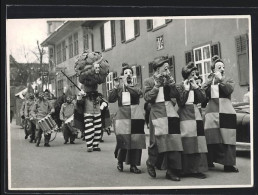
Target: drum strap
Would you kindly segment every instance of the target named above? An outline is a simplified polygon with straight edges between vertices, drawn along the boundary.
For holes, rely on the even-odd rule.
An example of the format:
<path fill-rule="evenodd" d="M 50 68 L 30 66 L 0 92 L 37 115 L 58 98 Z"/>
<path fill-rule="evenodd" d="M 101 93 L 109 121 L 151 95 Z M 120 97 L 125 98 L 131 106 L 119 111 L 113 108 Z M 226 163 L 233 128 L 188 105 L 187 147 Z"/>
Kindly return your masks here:
<path fill-rule="evenodd" d="M 54 141 L 57 135 L 57 131 L 55 131 L 55 135 L 54 138 L 49 141 L 50 143 L 51 141 L 52 143 L 53 139 Z"/>

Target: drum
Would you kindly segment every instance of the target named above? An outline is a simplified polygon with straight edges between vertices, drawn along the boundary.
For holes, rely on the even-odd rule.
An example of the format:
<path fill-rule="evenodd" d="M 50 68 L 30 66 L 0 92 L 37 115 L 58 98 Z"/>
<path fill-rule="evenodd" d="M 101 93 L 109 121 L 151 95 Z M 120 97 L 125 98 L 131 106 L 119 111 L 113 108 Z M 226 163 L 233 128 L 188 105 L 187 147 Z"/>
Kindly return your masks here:
<path fill-rule="evenodd" d="M 70 129 L 72 133 L 73 134 L 77 134 L 78 132 L 77 128 L 74 127 L 74 115 L 71 116 L 64 122 L 68 127 Z"/>
<path fill-rule="evenodd" d="M 56 123 L 51 116 L 52 115 L 48 115 L 42 119 L 39 120 L 38 123 L 41 129 L 43 130 L 44 134 L 50 134 L 54 131 L 57 131 L 58 129 L 58 127 Z"/>

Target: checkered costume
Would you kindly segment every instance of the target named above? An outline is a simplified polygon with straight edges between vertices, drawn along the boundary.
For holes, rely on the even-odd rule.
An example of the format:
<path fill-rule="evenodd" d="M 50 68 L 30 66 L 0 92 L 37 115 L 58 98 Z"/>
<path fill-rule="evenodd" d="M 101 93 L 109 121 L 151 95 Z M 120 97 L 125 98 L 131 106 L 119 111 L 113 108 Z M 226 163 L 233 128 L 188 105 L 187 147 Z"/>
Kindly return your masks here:
<path fill-rule="evenodd" d="M 197 106 L 197 104 L 205 101 L 206 99 L 205 91 L 199 88 L 195 89 L 190 88 L 190 91 L 188 91 L 183 99 L 176 99 L 179 107 L 178 112 L 180 120 L 180 129 L 182 140 L 183 147 L 183 151 L 182 162 L 183 162 L 182 171 L 184 173 L 198 173 L 203 172 L 208 170 L 207 161 L 207 146 L 204 131 L 203 119 Z M 185 90 L 182 82 L 178 87 L 180 87 L 181 91 Z"/>
<path fill-rule="evenodd" d="M 224 78 L 221 80 L 210 78 L 208 82 L 204 84 L 203 88 L 206 92 L 207 96 L 209 100 L 205 113 L 205 124 L 204 126 L 206 139 L 207 141 L 209 154 L 208 155 L 210 162 L 216 162 L 225 165 L 235 165 L 235 161 L 236 153 L 235 149 L 236 141 L 236 113 L 232 105 L 231 100 L 231 95 L 234 89 L 234 83 L 232 79 Z"/>
<path fill-rule="evenodd" d="M 141 90 L 135 87 L 129 87 L 129 86 L 124 89 L 121 87 L 112 90 L 109 95 L 109 102 L 114 103 L 117 99 L 119 107 L 116 115 L 115 122 L 115 129 L 117 140 L 117 144 L 119 148 L 126 149 L 145 149 L 146 147 L 145 141 L 144 124 L 144 116 L 142 110 L 139 106 L 139 98 L 142 93 Z M 126 97 L 121 94 L 126 91 L 130 92 L 125 94 L 130 96 L 130 101 L 127 105 L 123 105 L 122 95 L 124 97 Z"/>
<path fill-rule="evenodd" d="M 139 88 L 132 86 L 124 86 L 116 89 L 111 90 L 109 96 L 109 102 L 112 103 L 118 101 L 118 110 L 116 114 L 115 123 L 115 130 L 117 142 L 115 153 L 115 157 L 117 158 L 119 162 L 126 162 L 126 164 L 136 165 L 139 166 L 141 162 L 141 158 L 142 150 L 146 148 L 145 134 L 144 129 L 144 116 L 142 110 L 139 106 L 139 99 L 142 94 L 141 90 Z"/>
<path fill-rule="evenodd" d="M 181 169 L 181 151 L 183 151 L 182 141 L 180 132 L 180 128 L 179 117 L 173 105 L 171 98 L 175 98 L 180 99 L 180 94 L 175 84 L 168 85 L 161 87 L 157 88 L 153 85 L 155 85 L 154 78 L 152 77 L 145 80 L 144 83 L 145 89 L 144 93 L 144 97 L 147 102 L 151 103 L 150 118 L 150 145 L 148 150 L 150 163 L 154 166 L 160 166 L 164 169 L 168 168 L 175 169 Z M 168 161 L 165 159 L 171 159 Z M 159 163 L 159 165 L 156 164 Z"/>

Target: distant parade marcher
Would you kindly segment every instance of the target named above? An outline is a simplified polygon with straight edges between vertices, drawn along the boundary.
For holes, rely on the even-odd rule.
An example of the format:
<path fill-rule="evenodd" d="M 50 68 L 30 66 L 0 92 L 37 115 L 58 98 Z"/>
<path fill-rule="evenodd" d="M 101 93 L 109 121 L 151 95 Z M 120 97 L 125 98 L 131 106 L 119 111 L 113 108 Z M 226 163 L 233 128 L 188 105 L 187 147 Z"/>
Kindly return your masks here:
<path fill-rule="evenodd" d="M 102 98 L 102 94 L 98 93 L 98 85 L 103 83 L 106 81 L 106 77 L 109 71 L 109 66 L 108 61 L 103 59 L 101 52 L 90 52 L 86 51 L 80 56 L 76 62 L 75 66 L 75 70 L 79 76 L 79 82 L 84 85 L 84 90 L 80 92 L 77 97 L 77 104 L 74 117 L 75 127 L 79 129 L 81 128 L 83 123 L 84 129 L 84 135 L 87 147 L 87 152 L 97 151 L 101 151 L 99 144 L 101 137 L 102 124 L 101 117 L 100 102 Z"/>
<path fill-rule="evenodd" d="M 48 115 L 54 113 L 54 109 L 48 99 L 49 99 L 47 91 L 46 93 L 42 92 L 39 92 L 38 99 L 33 106 L 31 110 L 32 119 L 37 121 L 36 124 L 36 146 L 38 147 L 40 143 L 43 131 L 40 127 L 38 123 L 38 120 L 42 119 Z M 45 134 L 44 132 L 44 146 L 46 147 L 50 147 L 49 143 L 51 136 L 51 134 Z"/>
<path fill-rule="evenodd" d="M 150 144 L 148 150 L 148 159 L 146 162 L 148 172 L 150 176 L 155 178 L 156 176 L 155 166 L 160 169 L 167 169 L 166 178 L 175 181 L 180 181 L 179 173 L 182 168 L 182 163 L 181 158 L 183 149 L 181 136 L 180 133 L 180 128 L 179 117 L 173 105 L 171 98 L 181 99 L 180 95 L 186 92 L 179 92 L 176 85 L 174 80 L 170 73 L 169 69 L 168 58 L 162 56 L 157 58 L 152 62 L 154 73 L 152 77 L 145 79 L 144 84 L 145 89 L 144 94 L 144 98 L 147 102 L 151 103 L 150 118 Z"/>
<path fill-rule="evenodd" d="M 24 128 L 25 120 L 25 115 L 24 110 L 25 112 L 25 106 L 27 98 L 26 92 L 25 92 L 21 95 L 23 95 L 24 99 L 21 106 L 20 111 L 21 125 L 22 128 Z M 26 130 L 25 133 L 25 139 L 29 138 L 28 137 L 27 133 L 26 135 Z"/>
<path fill-rule="evenodd" d="M 185 176 L 190 176 L 201 179 L 207 178 L 203 172 L 208 171 L 207 156 L 207 146 L 204 131 L 203 119 L 197 105 L 207 100 L 206 99 L 205 91 L 197 84 L 196 79 L 199 79 L 196 75 L 197 68 L 192 61 L 187 65 L 182 68 L 182 74 L 184 81 L 177 86 L 181 88 L 179 91 L 183 92 L 183 98 L 177 99 L 177 103 L 179 107 L 178 113 L 180 120 L 180 129 L 182 140 L 183 147 L 182 160 L 182 169 L 181 174 Z"/>
<path fill-rule="evenodd" d="M 68 88 L 66 92 L 66 102 L 62 104 L 60 112 L 60 119 L 63 123 L 61 128 L 63 133 L 64 139 L 65 140 L 64 144 L 67 144 L 70 138 L 70 144 L 74 144 L 75 138 L 77 133 L 76 129 L 73 129 L 71 124 L 67 124 L 66 121 L 74 114 L 75 104 L 74 104 L 71 90 Z"/>
<path fill-rule="evenodd" d="M 212 72 L 209 76 L 207 82 L 203 85 L 203 89 L 204 89 L 209 100 L 205 113 L 205 126 L 204 124 L 205 133 L 208 149 L 208 163 L 209 167 L 214 167 L 213 161 L 214 162 L 224 165 L 224 172 L 238 172 L 238 169 L 234 166 L 236 163 L 236 113 L 232 105 L 231 99 L 231 95 L 234 90 L 234 80 L 225 77 L 225 66 L 223 61 L 217 56 L 212 57 L 212 64 L 211 68 Z"/>
<path fill-rule="evenodd" d="M 25 118 L 27 122 L 27 123 L 26 127 L 30 129 L 25 129 L 27 130 L 27 134 L 30 134 L 30 143 L 34 143 L 32 142 L 35 141 L 35 132 L 36 126 L 34 121 L 32 120 L 33 118 L 31 115 L 31 110 L 35 102 L 35 99 L 32 87 L 31 86 L 30 84 L 28 87 L 28 98 L 25 105 Z"/>
<path fill-rule="evenodd" d="M 132 80 L 133 70 L 127 63 L 123 63 L 121 75 L 122 79 L 122 84 L 123 85 L 119 86 L 119 80 L 114 80 L 114 88 L 109 93 L 109 102 L 112 103 L 118 101 L 118 110 L 116 114 L 115 123 L 115 129 L 117 144 L 116 148 L 115 155 L 118 161 L 117 168 L 119 171 L 123 171 L 123 162 L 130 165 L 130 172 L 138 174 L 142 172 L 136 167 L 141 165 L 142 149 L 146 149 L 146 145 L 144 129 L 144 116 L 142 110 L 139 106 L 139 100 L 142 95 L 142 92 L 140 88 L 135 86 L 134 85 Z"/>

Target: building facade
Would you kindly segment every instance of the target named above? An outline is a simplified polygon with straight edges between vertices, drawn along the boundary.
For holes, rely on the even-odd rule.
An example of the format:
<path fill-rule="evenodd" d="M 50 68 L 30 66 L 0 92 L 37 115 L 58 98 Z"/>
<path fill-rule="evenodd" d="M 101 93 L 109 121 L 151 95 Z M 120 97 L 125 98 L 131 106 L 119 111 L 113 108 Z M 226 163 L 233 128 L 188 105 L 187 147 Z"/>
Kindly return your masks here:
<path fill-rule="evenodd" d="M 135 20 L 126 18 L 126 20 L 119 20 L 105 21 L 101 20 L 67 21 L 45 40 L 41 45 L 49 47 L 50 59 L 55 65 L 52 71 L 56 72 L 56 77 L 51 79 L 52 88 L 58 97 L 63 93 L 65 86 L 70 85 L 75 95 L 78 91 L 59 71 L 63 70 L 72 80 L 78 84 L 74 69 L 74 64 L 79 54 L 86 50 L 102 51 L 105 59 L 109 60 L 110 66 L 110 72 L 106 79 L 106 83 L 99 86 L 99 90 L 107 97 L 108 91 L 113 88 L 113 78 L 119 76 L 121 71 L 122 63 L 126 62 L 132 66 L 134 70 L 134 82 L 143 88 L 143 80 L 152 75 L 153 71 L 150 62 L 160 56 L 168 56 L 171 70 L 177 83 L 182 82 L 181 70 L 188 62 L 193 61 L 197 67 L 204 81 L 210 72 L 211 61 L 212 55 L 219 55 L 224 61 L 227 76 L 232 78 L 236 83 L 234 92 L 232 95 L 232 101 L 237 102 L 241 102 L 249 84 L 249 36 L 248 18 L 224 18 L 202 19 L 171 19 Z M 115 112 L 117 105 L 111 105 L 111 112 Z M 140 104 L 143 108 L 144 100 L 142 97 Z"/>

